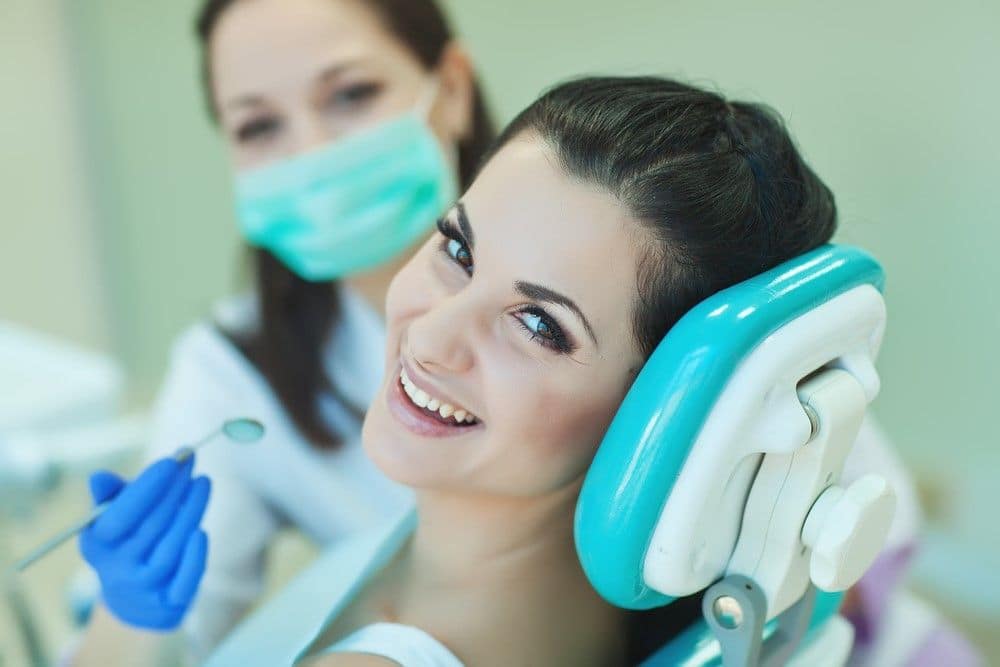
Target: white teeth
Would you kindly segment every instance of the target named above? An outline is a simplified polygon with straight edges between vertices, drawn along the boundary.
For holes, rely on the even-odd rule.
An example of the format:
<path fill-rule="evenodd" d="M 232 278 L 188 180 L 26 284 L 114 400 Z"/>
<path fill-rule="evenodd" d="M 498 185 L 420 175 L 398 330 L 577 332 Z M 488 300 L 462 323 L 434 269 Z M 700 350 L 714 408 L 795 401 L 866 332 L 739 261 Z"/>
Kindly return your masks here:
<path fill-rule="evenodd" d="M 429 395 L 425 392 L 423 390 L 417 389 L 412 397 L 413 402 L 417 405 L 422 408 L 426 407 L 430 399 Z"/>
<path fill-rule="evenodd" d="M 404 392 L 408 395 L 413 403 L 422 408 L 438 412 L 444 420 L 452 416 L 456 423 L 474 423 L 476 419 L 475 415 L 451 405 L 431 396 L 426 392 L 415 385 L 406 374 L 405 370 L 401 370 L 400 377 Z"/>

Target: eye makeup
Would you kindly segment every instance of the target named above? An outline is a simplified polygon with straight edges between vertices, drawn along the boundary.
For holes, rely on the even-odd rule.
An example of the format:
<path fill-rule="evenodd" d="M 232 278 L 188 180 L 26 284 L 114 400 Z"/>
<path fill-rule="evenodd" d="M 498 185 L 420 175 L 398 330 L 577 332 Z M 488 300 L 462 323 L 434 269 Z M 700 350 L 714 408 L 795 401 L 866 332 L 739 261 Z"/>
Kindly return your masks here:
<path fill-rule="evenodd" d="M 522 330 L 527 333 L 529 339 L 559 354 L 570 354 L 577 348 L 555 319 L 541 307 L 533 305 L 521 308 L 512 315 Z M 444 237 L 439 245 L 439 251 L 446 255 L 449 260 L 460 267 L 468 275 L 472 275 L 474 265 L 465 235 L 448 216 L 437 220 L 438 231 Z"/>
<path fill-rule="evenodd" d="M 448 256 L 450 260 L 459 265 L 470 277 L 473 272 L 473 263 L 471 251 L 469 245 L 464 236 L 446 216 L 437 221 L 437 228 L 444 238 L 438 249 Z"/>
<path fill-rule="evenodd" d="M 544 309 L 536 306 L 525 306 L 513 315 L 520 325 L 529 335 L 529 339 L 538 343 L 560 354 L 571 354 L 576 348 L 554 318 L 549 315 Z"/>

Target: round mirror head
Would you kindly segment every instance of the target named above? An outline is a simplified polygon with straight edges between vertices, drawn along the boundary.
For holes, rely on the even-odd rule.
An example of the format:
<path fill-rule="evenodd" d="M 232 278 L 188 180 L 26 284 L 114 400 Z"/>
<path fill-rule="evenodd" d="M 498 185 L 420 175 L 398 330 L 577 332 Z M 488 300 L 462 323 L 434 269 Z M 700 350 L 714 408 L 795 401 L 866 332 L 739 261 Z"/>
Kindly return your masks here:
<path fill-rule="evenodd" d="M 247 418 L 243 418 L 226 421 L 222 428 L 223 433 L 232 441 L 244 443 L 256 442 L 262 438 L 265 432 L 265 427 L 259 422 L 255 420 Z"/>

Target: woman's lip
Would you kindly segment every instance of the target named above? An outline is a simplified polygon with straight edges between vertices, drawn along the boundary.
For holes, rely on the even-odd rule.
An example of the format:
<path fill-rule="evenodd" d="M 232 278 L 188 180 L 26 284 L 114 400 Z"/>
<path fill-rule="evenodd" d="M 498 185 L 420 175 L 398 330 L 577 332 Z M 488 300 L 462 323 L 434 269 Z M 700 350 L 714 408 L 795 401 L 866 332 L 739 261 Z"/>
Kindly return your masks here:
<path fill-rule="evenodd" d="M 399 362 L 402 370 L 406 373 L 408 380 L 413 383 L 416 388 L 422 390 L 430 396 L 435 397 L 443 403 L 449 403 L 457 409 L 461 409 L 469 413 L 470 411 L 461 404 L 422 377 L 420 373 L 415 372 L 412 366 L 406 360 L 401 358 Z"/>
<path fill-rule="evenodd" d="M 439 438 L 465 435 L 478 430 L 482 427 L 481 423 L 464 426 L 450 426 L 442 423 L 429 415 L 412 403 L 403 391 L 399 378 L 398 368 L 395 377 L 388 385 L 386 396 L 387 407 L 394 418 L 408 430 L 418 436 Z"/>

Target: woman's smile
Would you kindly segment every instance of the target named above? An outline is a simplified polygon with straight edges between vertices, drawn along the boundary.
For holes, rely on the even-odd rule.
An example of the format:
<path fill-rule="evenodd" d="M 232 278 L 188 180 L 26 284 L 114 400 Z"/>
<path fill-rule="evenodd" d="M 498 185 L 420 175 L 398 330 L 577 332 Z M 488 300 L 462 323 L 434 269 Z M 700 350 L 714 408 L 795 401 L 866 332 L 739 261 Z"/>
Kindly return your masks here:
<path fill-rule="evenodd" d="M 441 391 L 430 386 L 428 382 L 417 378 L 416 373 L 407 370 L 407 363 L 401 362 L 394 382 L 388 383 L 387 402 L 390 412 L 399 423 L 415 434 L 426 437 L 443 437 L 466 434 L 472 430 L 477 430 L 483 426 L 479 418 L 449 396 L 443 396 Z"/>

